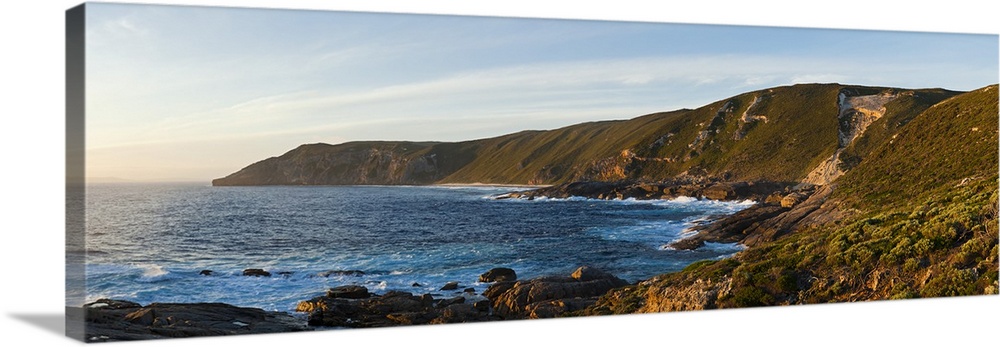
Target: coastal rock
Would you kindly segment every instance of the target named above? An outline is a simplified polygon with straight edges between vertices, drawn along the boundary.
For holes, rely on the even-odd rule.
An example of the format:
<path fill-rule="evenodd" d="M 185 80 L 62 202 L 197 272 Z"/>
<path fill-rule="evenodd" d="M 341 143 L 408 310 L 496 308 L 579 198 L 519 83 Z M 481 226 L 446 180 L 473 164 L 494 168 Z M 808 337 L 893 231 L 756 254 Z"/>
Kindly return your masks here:
<path fill-rule="evenodd" d="M 798 204 L 805 200 L 808 196 L 804 194 L 795 192 L 797 193 L 792 193 L 785 196 L 781 199 L 780 204 L 782 207 L 789 208 L 793 207 Z"/>
<path fill-rule="evenodd" d="M 453 282 L 448 282 L 443 286 L 438 290 L 444 291 L 449 290 L 457 290 L 459 282 L 455 281 L 451 281 Z"/>
<path fill-rule="evenodd" d="M 832 184 L 818 189 L 801 202 L 777 216 L 756 223 L 746 230 L 747 237 L 742 243 L 747 246 L 753 246 L 768 241 L 772 241 L 791 232 L 804 228 L 810 225 L 828 222 L 837 218 L 831 216 L 837 216 L 841 213 L 837 206 L 824 204 L 836 186 Z"/>
<path fill-rule="evenodd" d="M 270 277 L 271 275 L 272 274 L 262 269 L 245 269 L 242 274 L 245 276 L 262 277 L 260 276 L 266 277 Z"/>
<path fill-rule="evenodd" d="M 696 235 L 679 240 L 669 245 L 670 248 L 682 250 L 692 250 L 702 247 L 705 242 L 730 243 L 741 242 L 751 234 L 752 227 L 762 222 L 779 215 L 789 209 L 778 206 L 768 205 L 755 205 L 713 223 L 705 224 L 694 227 L 693 230 L 698 232 Z"/>
<path fill-rule="evenodd" d="M 581 266 L 572 273 L 570 277 L 578 281 L 591 281 L 607 279 L 616 279 L 618 278 L 601 270 L 592 267 L 586 266 Z"/>
<path fill-rule="evenodd" d="M 134 302 L 122 300 L 117 300 L 102 298 L 90 303 L 84 305 L 85 308 L 100 309 L 125 309 L 140 308 L 143 307 L 139 304 Z"/>
<path fill-rule="evenodd" d="M 779 205 L 781 204 L 781 200 L 784 198 L 784 194 L 780 192 L 774 192 L 766 197 L 764 203 L 770 205 Z"/>
<path fill-rule="evenodd" d="M 496 299 L 505 292 L 512 288 L 516 282 L 496 282 L 484 291 L 482 295 L 486 297 L 491 300 L 495 300 Z"/>
<path fill-rule="evenodd" d="M 424 310 L 425 306 L 421 298 L 406 292 L 398 291 L 390 291 L 382 296 L 368 301 L 367 309 L 377 314 L 386 315 L 390 313 L 420 311 Z"/>
<path fill-rule="evenodd" d="M 491 306 L 489 300 L 482 300 L 472 303 L 473 307 L 482 312 L 488 312 Z"/>
<path fill-rule="evenodd" d="M 750 185 L 746 182 L 723 182 L 712 185 L 706 188 L 702 191 L 702 195 L 709 199 L 716 200 L 728 200 L 735 199 L 742 196 L 746 196 L 749 190 Z"/>
<path fill-rule="evenodd" d="M 566 183 L 508 195 L 506 196 L 531 199 L 536 197 L 567 198 L 572 196 L 600 199 L 670 199 L 682 196 L 730 201 L 737 200 L 747 200 L 762 201 L 770 194 L 790 187 L 793 183 L 787 183 L 768 181 L 727 181 L 727 176 L 719 177 L 712 177 L 692 175 L 681 175 L 676 177 L 655 182 L 645 182 L 629 180 L 624 180 L 608 182 L 599 181 L 595 182 L 585 181 Z"/>
<path fill-rule="evenodd" d="M 327 271 L 324 271 L 317 274 L 317 276 L 323 277 L 336 276 L 361 276 L 365 275 L 365 272 L 360 270 L 331 270 Z"/>
<path fill-rule="evenodd" d="M 479 319 L 484 314 L 479 310 L 475 309 L 473 305 L 465 304 L 456 304 L 454 305 L 450 305 L 444 308 L 436 318 L 430 321 L 430 324 L 435 324 L 456 323 L 473 321 Z"/>
<path fill-rule="evenodd" d="M 453 298 L 441 300 L 437 305 L 437 307 L 441 308 L 456 304 L 462 304 L 466 301 L 465 297 L 461 296 L 458 296 Z"/>
<path fill-rule="evenodd" d="M 493 268 L 479 276 L 479 282 L 487 283 L 509 281 L 514 281 L 518 279 L 516 273 L 513 269 L 507 268 Z"/>
<path fill-rule="evenodd" d="M 545 318 L 552 318 L 559 317 L 571 312 L 583 310 L 597 302 L 597 297 L 589 297 L 587 298 L 573 298 L 567 299 L 551 300 L 530 304 L 526 309 L 528 318 L 534 319 Z"/>
<path fill-rule="evenodd" d="M 420 300 L 422 304 L 426 307 L 432 307 L 434 304 L 435 300 L 432 294 L 424 294 L 420 296 Z"/>
<path fill-rule="evenodd" d="M 466 303 L 464 297 L 460 296 L 439 301 L 437 305 L 433 304 L 435 300 L 430 294 L 415 296 L 409 293 L 397 291 L 392 291 L 380 296 L 374 296 L 364 299 L 331 298 L 323 296 L 300 302 L 296 310 L 308 313 L 308 324 L 314 326 L 349 327 L 376 327 L 454 322 L 491 321 L 499 318 Z"/>
<path fill-rule="evenodd" d="M 720 308 L 719 302 L 720 298 L 732 296 L 732 280 L 729 276 L 718 279 L 696 279 L 692 282 L 674 283 L 667 285 L 660 285 L 647 283 L 613 290 L 600 298 L 595 304 L 591 305 L 582 311 L 581 315 L 592 315 L 621 314 L 703 310 Z"/>
<path fill-rule="evenodd" d="M 587 267 L 581 267 L 576 270 L 573 276 L 567 277 L 543 277 L 525 281 L 518 281 L 497 296 L 500 286 L 495 291 L 492 286 L 484 295 L 491 299 L 493 307 L 495 313 L 506 318 L 530 318 L 533 308 L 543 307 L 535 304 L 556 300 L 579 298 L 595 298 L 611 289 L 627 285 L 627 282 L 616 277 L 599 270 Z M 577 307 L 564 304 L 553 303 L 548 306 L 565 307 L 567 311 L 562 311 L 560 314 Z M 559 311 L 546 308 L 547 312 Z M 544 316 L 549 313 L 540 313 L 536 315 Z"/>
<path fill-rule="evenodd" d="M 151 308 L 140 308 L 140 309 L 130 313 L 125 316 L 124 320 L 134 323 L 144 325 L 152 325 L 156 317 L 154 310 Z"/>
<path fill-rule="evenodd" d="M 172 337 L 212 336 L 300 331 L 309 329 L 302 321 L 284 313 L 270 312 L 255 308 L 245 308 L 219 303 L 175 304 L 154 303 L 144 307 L 125 301 L 103 299 L 88 304 L 81 308 L 86 326 L 85 338 L 89 341 L 119 341 L 153 339 Z M 67 314 L 77 315 L 74 311 Z"/>
<path fill-rule="evenodd" d="M 370 297 L 370 293 L 368 292 L 367 288 L 362 286 L 356 285 L 345 285 L 328 289 L 326 296 L 332 298 L 362 299 Z"/>

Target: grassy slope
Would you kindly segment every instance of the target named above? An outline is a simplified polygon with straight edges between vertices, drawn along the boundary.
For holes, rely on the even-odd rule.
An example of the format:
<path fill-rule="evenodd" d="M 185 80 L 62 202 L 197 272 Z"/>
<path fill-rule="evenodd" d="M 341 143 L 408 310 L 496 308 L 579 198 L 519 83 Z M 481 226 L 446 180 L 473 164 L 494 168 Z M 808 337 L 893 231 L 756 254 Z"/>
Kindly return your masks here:
<path fill-rule="evenodd" d="M 809 171 L 832 154 L 837 144 L 837 95 L 844 86 L 833 84 L 788 86 L 747 93 L 713 103 L 697 109 L 653 114 L 625 121 L 584 123 L 550 131 L 523 132 L 480 141 L 483 145 L 475 160 L 446 178 L 442 182 L 529 183 L 563 183 L 576 180 L 653 179 L 669 178 L 695 167 L 710 175 L 728 173 L 735 179 L 756 180 L 796 181 L 805 177 Z M 754 114 L 766 115 L 768 121 L 745 125 L 739 118 L 757 96 L 764 94 L 768 96 L 756 106 Z M 732 104 L 732 111 L 716 117 L 727 102 Z M 638 159 L 626 159 L 621 154 L 626 150 L 634 154 Z M 695 142 L 702 131 L 708 131 L 704 141 Z M 737 139 L 737 131 L 745 131 L 745 137 Z"/>
<path fill-rule="evenodd" d="M 456 143 L 354 142 L 337 145 L 314 144 L 301 146 L 281 156 L 258 162 L 222 180 L 230 184 L 383 184 L 480 183 L 553 184 L 582 180 L 659 179 L 670 178 L 687 171 L 707 175 L 726 175 L 735 180 L 799 181 L 821 162 L 830 157 L 837 147 L 837 94 L 845 88 L 874 94 L 888 88 L 847 86 L 832 84 L 808 84 L 780 87 L 746 93 L 695 109 L 651 114 L 628 120 L 584 123 L 548 131 L 526 131 L 492 138 Z M 887 115 L 873 126 L 870 138 L 876 141 L 949 93 L 942 91 L 918 91 L 916 97 L 901 97 L 888 107 Z M 852 153 L 858 158 L 872 147 L 864 136 Z M 768 120 L 745 123 L 740 116 L 752 107 L 752 115 L 765 116 Z M 756 96 L 761 100 L 753 105 Z"/>
<path fill-rule="evenodd" d="M 437 143 L 431 142 L 392 142 L 369 141 L 365 142 L 352 142 L 336 145 L 319 143 L 302 145 L 280 156 L 266 159 L 250 165 L 222 179 L 213 180 L 213 185 L 224 181 L 228 184 L 247 185 L 271 185 L 362 184 L 366 181 L 377 183 L 413 183 L 411 182 L 392 182 L 402 176 L 404 168 L 387 161 L 387 153 L 401 157 L 417 156 L 426 152 Z M 378 157 L 372 153 L 379 153 Z M 360 165 L 366 163 L 371 165 Z"/>
<path fill-rule="evenodd" d="M 665 304 L 664 294 L 699 288 L 716 288 L 719 294 L 707 307 L 732 307 L 984 294 L 996 294 L 998 290 L 998 222 L 997 89 L 995 85 L 954 97 L 925 111 L 899 127 L 899 132 L 876 146 L 856 168 L 840 178 L 833 199 L 859 212 L 849 219 L 796 232 L 774 242 L 747 250 L 728 260 L 698 262 L 679 273 L 667 274 L 643 284 L 610 293 L 588 313 L 599 314 L 659 311 L 677 309 Z"/>

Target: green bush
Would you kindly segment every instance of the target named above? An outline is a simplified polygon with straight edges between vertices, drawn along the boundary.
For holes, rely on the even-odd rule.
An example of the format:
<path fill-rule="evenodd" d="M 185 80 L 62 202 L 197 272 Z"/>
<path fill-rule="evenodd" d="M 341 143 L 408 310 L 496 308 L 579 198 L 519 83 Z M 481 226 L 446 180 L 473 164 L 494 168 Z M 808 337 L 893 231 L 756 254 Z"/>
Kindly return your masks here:
<path fill-rule="evenodd" d="M 972 270 L 959 270 L 948 267 L 944 267 L 937 273 L 932 275 L 931 279 L 920 291 L 921 296 L 928 297 L 959 296 L 968 295 L 972 295 L 976 293 L 975 286 L 976 276 Z"/>
<path fill-rule="evenodd" d="M 743 287 L 736 290 L 732 297 L 731 301 L 735 307 L 753 307 L 770 305 L 774 303 L 774 299 L 771 295 L 759 288 L 755 287 Z"/>

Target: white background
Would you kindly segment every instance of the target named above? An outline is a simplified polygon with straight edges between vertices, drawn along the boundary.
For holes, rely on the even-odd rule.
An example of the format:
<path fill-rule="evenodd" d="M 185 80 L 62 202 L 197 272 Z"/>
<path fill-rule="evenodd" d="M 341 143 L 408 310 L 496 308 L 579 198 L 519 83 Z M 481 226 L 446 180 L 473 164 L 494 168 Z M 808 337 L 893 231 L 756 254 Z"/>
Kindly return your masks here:
<path fill-rule="evenodd" d="M 555 343 L 568 345 L 701 344 L 833 345 L 886 343 L 893 345 L 996 345 L 1000 295 L 966 298 L 929 299 L 894 302 L 815 305 L 791 308 L 770 308 L 458 325 L 189 339 L 139 343 L 160 346 L 213 346 L 221 343 L 260 346 L 283 344 L 321 344 L 435 346 L 477 345 L 484 346 Z M 1 88 L 0 99 L 2 165 L 0 169 L 0 230 L 3 261 L 0 267 L 2 307 L 0 326 L 4 345 L 65 345 L 77 343 L 62 336 L 60 321 L 63 310 L 64 56 L 64 12 L 78 1 L 9 1 L 0 12 Z M 981 1 L 947 1 L 928 6 L 915 2 L 835 1 L 811 6 L 802 1 L 686 1 L 681 5 L 652 1 L 435 1 L 216 1 L 161 1 L 157 3 L 400 12 L 729 24 L 979 33 L 1000 34 L 996 5 Z"/>

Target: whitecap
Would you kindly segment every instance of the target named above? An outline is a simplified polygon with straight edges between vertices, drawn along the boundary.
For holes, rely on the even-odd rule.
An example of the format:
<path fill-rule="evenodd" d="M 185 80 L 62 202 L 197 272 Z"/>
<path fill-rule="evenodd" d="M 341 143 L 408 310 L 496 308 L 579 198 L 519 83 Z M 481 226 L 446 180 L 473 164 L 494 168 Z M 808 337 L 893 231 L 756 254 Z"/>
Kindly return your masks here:
<path fill-rule="evenodd" d="M 174 277 L 171 272 L 162 266 L 155 264 L 142 264 L 137 266 L 141 271 L 138 281 L 143 282 L 156 282 L 170 279 Z"/>

